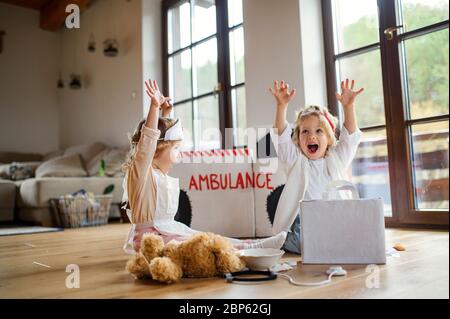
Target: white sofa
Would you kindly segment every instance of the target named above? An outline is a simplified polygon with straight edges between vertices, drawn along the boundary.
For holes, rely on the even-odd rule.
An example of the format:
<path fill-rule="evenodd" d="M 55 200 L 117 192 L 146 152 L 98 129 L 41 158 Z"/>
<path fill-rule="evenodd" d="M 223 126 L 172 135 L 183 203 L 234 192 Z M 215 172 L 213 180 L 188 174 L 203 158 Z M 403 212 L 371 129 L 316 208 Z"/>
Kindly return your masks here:
<path fill-rule="evenodd" d="M 64 150 L 45 155 L 33 154 L 0 152 L 0 161 L 3 167 L 3 176 L 0 176 L 0 221 L 9 221 L 18 220 L 45 226 L 56 226 L 56 217 L 50 208 L 49 199 L 76 192 L 81 189 L 98 194 L 102 194 L 107 186 L 114 185 L 113 200 L 109 217 L 120 217 L 120 205 L 123 191 L 122 189 L 123 173 L 121 173 L 121 165 L 125 159 L 127 149 L 112 148 L 100 143 L 93 143 L 68 148 Z M 8 166 L 27 165 L 26 163 L 33 163 L 36 176 L 18 181 L 5 180 L 5 170 L 8 171 Z M 100 177 L 98 173 L 102 158 L 106 162 L 105 175 Z"/>
<path fill-rule="evenodd" d="M 31 222 L 46 226 L 55 225 L 57 220 L 53 212 L 49 207 L 49 199 L 57 198 L 61 195 L 73 193 L 81 189 L 97 194 L 102 194 L 106 187 L 113 184 L 115 187 L 110 213 L 110 217 L 120 217 L 120 212 L 119 207 L 122 196 L 122 182 L 123 178 L 119 177 L 50 177 L 48 178 L 33 178 L 25 180 L 20 186 L 16 204 L 17 206 L 17 216 L 19 220 Z"/>

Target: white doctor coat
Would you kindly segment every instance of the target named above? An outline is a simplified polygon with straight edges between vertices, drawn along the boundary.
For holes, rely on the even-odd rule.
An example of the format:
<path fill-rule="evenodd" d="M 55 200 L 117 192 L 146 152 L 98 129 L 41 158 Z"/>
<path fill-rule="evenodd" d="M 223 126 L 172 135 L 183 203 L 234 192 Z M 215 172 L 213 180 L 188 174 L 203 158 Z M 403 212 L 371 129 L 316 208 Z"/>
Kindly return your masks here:
<path fill-rule="evenodd" d="M 277 137 L 278 141 L 278 159 L 287 166 L 287 181 L 278 203 L 273 224 L 273 233 L 278 233 L 281 231 L 289 231 L 291 226 L 299 212 L 299 202 L 305 198 L 305 195 L 311 184 L 319 182 L 311 174 L 311 162 L 293 142 L 291 138 L 292 128 L 288 123 L 287 126 L 281 135 Z M 346 172 L 355 155 L 363 133 L 358 129 L 350 135 L 345 127 L 342 127 L 340 138 L 336 145 L 331 147 L 328 154 L 324 159 L 329 181 L 349 179 Z M 340 198 L 346 198 L 346 194 L 340 194 Z M 275 132 L 272 129 L 271 133 L 273 140 Z M 315 189 L 320 189 L 320 187 L 315 187 Z M 323 185 L 324 188 L 328 185 Z"/>

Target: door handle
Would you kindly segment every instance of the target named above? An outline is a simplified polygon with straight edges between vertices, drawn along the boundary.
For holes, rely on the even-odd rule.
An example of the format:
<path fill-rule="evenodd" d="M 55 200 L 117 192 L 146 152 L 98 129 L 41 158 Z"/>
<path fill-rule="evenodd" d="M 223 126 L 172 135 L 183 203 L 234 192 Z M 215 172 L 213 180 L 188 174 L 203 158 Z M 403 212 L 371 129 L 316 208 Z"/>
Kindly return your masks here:
<path fill-rule="evenodd" d="M 403 25 L 399 25 L 399 26 L 390 27 L 384 30 L 384 35 L 385 33 L 386 38 L 388 41 L 392 41 L 394 38 L 394 34 L 398 29 L 403 28 Z"/>
<path fill-rule="evenodd" d="M 222 83 L 219 82 L 219 84 L 218 82 L 214 88 L 214 93 L 213 95 L 215 99 L 219 93 L 223 91 Z"/>

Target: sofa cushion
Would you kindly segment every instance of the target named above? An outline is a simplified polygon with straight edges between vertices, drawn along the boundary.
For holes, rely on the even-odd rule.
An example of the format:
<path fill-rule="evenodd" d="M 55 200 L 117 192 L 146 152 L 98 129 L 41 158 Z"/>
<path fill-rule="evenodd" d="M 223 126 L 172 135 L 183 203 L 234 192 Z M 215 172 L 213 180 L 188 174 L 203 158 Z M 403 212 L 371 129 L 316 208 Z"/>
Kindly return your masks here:
<path fill-rule="evenodd" d="M 80 155 L 76 154 L 77 155 L 63 156 L 57 157 L 43 163 L 37 168 L 36 173 L 36 177 L 83 177 L 87 176 L 81 161 Z"/>
<path fill-rule="evenodd" d="M 96 157 L 99 153 L 103 152 L 106 148 L 105 144 L 98 142 L 94 143 L 79 145 L 70 147 L 65 150 L 64 155 L 68 156 L 69 155 L 75 155 L 77 154 L 81 156 L 82 162 L 86 170 L 87 171 L 95 169 L 95 162 L 100 160 Z"/>
<path fill-rule="evenodd" d="M 110 150 L 111 149 L 107 148 L 102 151 L 96 155 L 87 162 L 85 164 L 85 168 L 89 176 L 98 176 L 102 159 L 107 155 Z"/>
<path fill-rule="evenodd" d="M 43 162 L 47 161 L 60 156 L 64 155 L 64 150 L 57 150 L 45 154 L 42 159 Z"/>
<path fill-rule="evenodd" d="M 122 166 L 125 161 L 128 149 L 120 148 L 107 148 L 98 154 L 92 159 L 89 162 L 86 170 L 90 176 L 99 176 L 99 172 L 102 159 L 105 161 L 105 175 L 109 177 L 123 177 Z"/>
<path fill-rule="evenodd" d="M 73 193 L 81 189 L 97 194 L 102 194 L 105 188 L 113 183 L 115 187 L 113 194 L 113 203 L 117 204 L 121 202 L 123 193 L 122 184 L 123 178 L 96 177 L 66 177 L 62 178 L 36 178 L 25 180 L 20 187 L 20 192 L 18 202 L 18 207 L 49 207 L 48 199 L 57 198 L 62 195 Z"/>
<path fill-rule="evenodd" d="M 107 154 L 102 158 L 105 162 L 105 175 L 111 177 L 122 177 L 125 175 L 124 174 L 122 170 L 123 163 L 125 162 L 128 151 L 127 149 L 121 148 L 114 148 L 109 150 Z"/>

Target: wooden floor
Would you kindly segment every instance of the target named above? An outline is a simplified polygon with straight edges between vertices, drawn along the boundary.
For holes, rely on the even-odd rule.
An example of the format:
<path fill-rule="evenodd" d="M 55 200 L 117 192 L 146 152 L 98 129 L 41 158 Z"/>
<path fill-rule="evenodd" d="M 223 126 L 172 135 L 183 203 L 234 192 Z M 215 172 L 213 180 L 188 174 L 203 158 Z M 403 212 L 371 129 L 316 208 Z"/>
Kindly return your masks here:
<path fill-rule="evenodd" d="M 128 257 L 121 248 L 129 226 L 124 224 L 114 224 L 97 228 L 79 229 L 53 233 L 0 237 L 0 298 L 449 298 L 449 236 L 447 231 L 407 230 L 387 229 L 387 244 L 403 243 L 408 250 L 400 253 L 400 257 L 389 257 L 386 265 L 380 267 L 379 288 L 367 288 L 366 283 L 368 276 L 365 266 L 349 266 L 345 267 L 349 272 L 346 277 L 334 278 L 330 285 L 318 287 L 299 287 L 290 285 L 285 279 L 281 278 L 269 283 L 254 285 L 227 284 L 222 278 L 202 279 L 186 279 L 179 283 L 171 285 L 160 284 L 150 281 L 137 281 L 125 272 L 124 267 Z M 299 263 L 297 268 L 287 272 L 296 279 L 306 281 L 320 281 L 325 279 L 324 272 L 328 266 L 303 266 Z M 65 283 L 67 275 L 66 266 L 70 264 L 77 264 L 80 268 L 81 280 L 80 289 L 67 289 Z M 285 260 L 301 260 L 296 255 L 286 255 Z M 52 268 L 45 267 L 36 263 L 47 265 Z"/>

